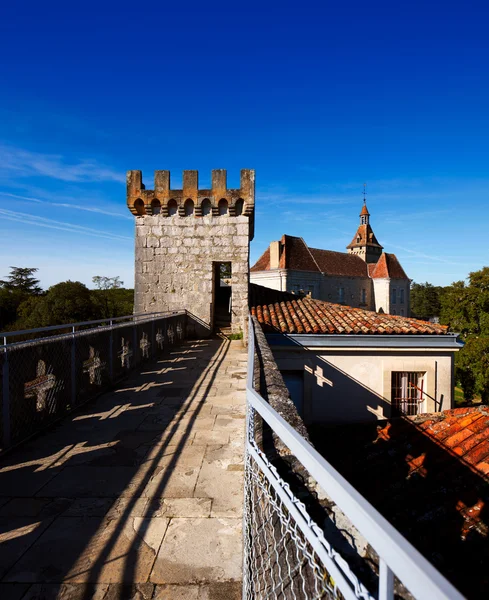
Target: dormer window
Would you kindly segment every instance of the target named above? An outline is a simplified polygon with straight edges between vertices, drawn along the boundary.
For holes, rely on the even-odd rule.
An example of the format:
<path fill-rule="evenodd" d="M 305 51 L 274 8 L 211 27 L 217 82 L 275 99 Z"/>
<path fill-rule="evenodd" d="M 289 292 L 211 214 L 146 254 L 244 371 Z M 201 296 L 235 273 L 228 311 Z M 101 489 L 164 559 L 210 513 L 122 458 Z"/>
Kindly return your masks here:
<path fill-rule="evenodd" d="M 361 239 L 361 237 L 359 236 L 357 236 L 356 241 L 358 243 L 360 243 Z"/>

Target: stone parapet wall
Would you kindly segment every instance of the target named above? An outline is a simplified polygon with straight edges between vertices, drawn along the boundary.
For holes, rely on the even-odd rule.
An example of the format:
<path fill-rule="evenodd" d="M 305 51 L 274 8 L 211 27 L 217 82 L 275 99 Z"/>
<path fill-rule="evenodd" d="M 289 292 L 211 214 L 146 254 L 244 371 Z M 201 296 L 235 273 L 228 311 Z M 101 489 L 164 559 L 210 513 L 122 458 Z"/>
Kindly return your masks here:
<path fill-rule="evenodd" d="M 208 332 L 213 329 L 216 291 L 219 287 L 218 263 L 231 262 L 231 329 L 233 333 L 245 332 L 248 309 L 249 260 L 249 244 L 253 236 L 255 174 L 253 170 L 241 170 L 240 189 L 226 189 L 226 170 L 212 170 L 212 189 L 198 189 L 198 171 L 183 171 L 183 189 L 170 189 L 170 171 L 155 171 L 154 190 L 145 190 L 141 171 L 127 171 L 127 205 L 136 218 L 135 283 L 135 312 L 186 310 L 197 317 Z"/>

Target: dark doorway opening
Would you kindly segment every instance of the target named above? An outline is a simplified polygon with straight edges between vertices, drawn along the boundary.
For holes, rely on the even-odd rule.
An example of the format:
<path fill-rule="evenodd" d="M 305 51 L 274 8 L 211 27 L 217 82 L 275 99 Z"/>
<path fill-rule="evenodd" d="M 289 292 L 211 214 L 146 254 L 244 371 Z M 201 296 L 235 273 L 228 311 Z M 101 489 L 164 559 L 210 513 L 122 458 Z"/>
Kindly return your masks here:
<path fill-rule="evenodd" d="M 223 333 L 227 335 L 231 333 L 232 290 L 232 275 L 231 262 L 216 262 L 214 265 L 214 272 L 213 276 L 214 286 L 213 294 L 214 302 L 214 331 Z"/>

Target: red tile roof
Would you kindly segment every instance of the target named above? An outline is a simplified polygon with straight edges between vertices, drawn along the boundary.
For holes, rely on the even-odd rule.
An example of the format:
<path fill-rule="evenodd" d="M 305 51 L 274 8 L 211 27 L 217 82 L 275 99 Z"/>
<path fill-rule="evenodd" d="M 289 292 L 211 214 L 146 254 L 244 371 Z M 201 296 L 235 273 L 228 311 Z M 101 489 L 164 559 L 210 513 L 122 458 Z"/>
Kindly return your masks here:
<path fill-rule="evenodd" d="M 367 203 L 364 203 L 361 210 L 360 216 L 364 216 L 364 215 L 368 216 L 371 214 L 368 211 L 366 204 Z"/>
<path fill-rule="evenodd" d="M 375 422 L 349 426 L 319 427 L 309 432 L 314 445 L 348 480 L 373 505 L 450 580 L 469 598 L 489 597 L 489 472 L 489 407 L 481 406 L 453 409 L 438 413 L 392 419 L 379 425 Z"/>
<path fill-rule="evenodd" d="M 250 268 L 250 272 L 269 270 L 270 268 L 270 249 L 268 246 L 265 251 L 254 265 Z"/>
<path fill-rule="evenodd" d="M 303 271 L 321 272 L 327 275 L 353 277 L 392 278 L 409 279 L 394 254 L 382 253 L 377 263 L 367 263 L 357 255 L 346 253 L 313 248 L 309 248 L 303 239 L 295 236 L 283 235 L 279 243 L 280 251 L 279 268 Z M 270 270 L 270 248 L 267 249 L 249 271 L 253 272 Z M 369 225 L 361 225 L 358 230 L 363 237 L 370 235 L 371 230 Z M 372 238 L 368 245 L 381 247 L 372 232 Z M 356 244 L 356 235 L 349 247 L 365 245 L 364 240 Z"/>
<path fill-rule="evenodd" d="M 380 334 L 384 335 L 395 334 L 446 334 L 448 331 L 446 326 L 394 315 L 380 314 L 374 312 L 318 300 L 268 288 L 254 284 L 250 284 L 249 304 L 251 313 L 257 317 L 265 332 L 285 333 L 328 334 Z"/>
<path fill-rule="evenodd" d="M 303 239 L 295 236 L 283 235 L 280 241 L 280 257 L 279 268 L 303 271 L 321 272 L 328 275 L 357 277 L 368 277 L 367 264 L 358 256 L 346 253 L 332 251 L 313 248 L 309 248 Z M 251 272 L 270 270 L 270 249 L 268 248 L 251 268 Z"/>
<path fill-rule="evenodd" d="M 310 248 L 310 251 L 322 272 L 328 275 L 368 277 L 367 263 L 363 259 L 356 255 L 332 251 Z"/>
<path fill-rule="evenodd" d="M 364 224 L 359 226 L 356 233 L 351 242 L 346 248 L 350 248 L 366 246 L 382 248 L 382 247 L 377 240 L 370 225 L 368 224 Z"/>
<path fill-rule="evenodd" d="M 394 254 L 382 253 L 377 263 L 373 266 L 371 271 L 369 266 L 369 273 L 372 278 L 409 279 L 404 271 L 397 258 Z"/>

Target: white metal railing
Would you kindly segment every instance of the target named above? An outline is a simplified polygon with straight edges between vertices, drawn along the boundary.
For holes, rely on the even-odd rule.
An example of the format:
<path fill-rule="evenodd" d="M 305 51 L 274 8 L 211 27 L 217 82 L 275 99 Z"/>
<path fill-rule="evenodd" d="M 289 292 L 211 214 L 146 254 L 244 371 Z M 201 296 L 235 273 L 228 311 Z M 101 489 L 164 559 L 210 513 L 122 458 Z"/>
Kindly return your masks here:
<path fill-rule="evenodd" d="M 335 598 L 374 600 L 394 600 L 394 575 L 417 600 L 463 600 L 463 596 L 367 501 L 302 437 L 255 391 L 253 384 L 255 350 L 254 325 L 249 319 L 249 351 L 247 389 L 247 409 L 245 477 L 243 596 L 246 600 L 272 598 L 311 600 L 318 598 Z M 254 425 L 256 412 L 262 418 L 362 535 L 379 556 L 377 583 L 370 589 L 361 583 L 345 560 L 325 537 L 323 531 L 310 517 L 305 506 L 295 495 L 255 442 Z"/>

